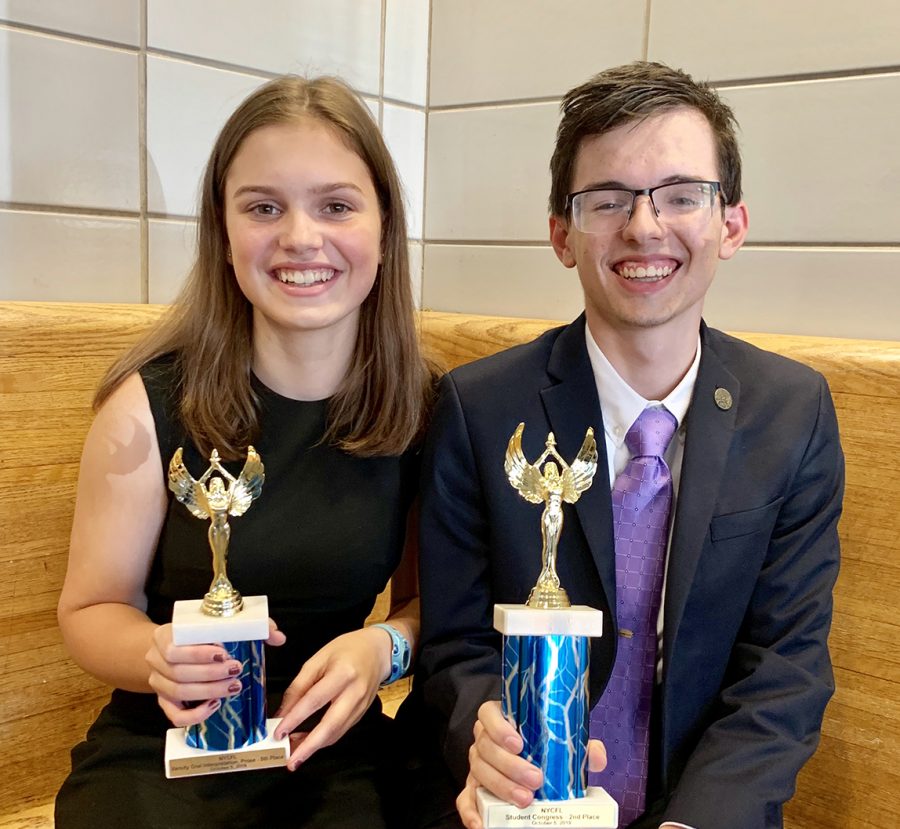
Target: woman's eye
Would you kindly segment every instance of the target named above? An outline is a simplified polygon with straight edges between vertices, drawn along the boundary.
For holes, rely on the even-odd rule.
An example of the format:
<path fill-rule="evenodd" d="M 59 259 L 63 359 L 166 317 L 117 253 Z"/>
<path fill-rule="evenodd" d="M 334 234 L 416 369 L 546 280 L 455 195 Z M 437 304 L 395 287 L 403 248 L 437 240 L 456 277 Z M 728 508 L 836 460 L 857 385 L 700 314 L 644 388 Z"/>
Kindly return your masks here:
<path fill-rule="evenodd" d="M 256 215 L 267 216 L 277 215 L 279 209 L 274 204 L 268 203 L 260 203 L 251 206 L 250 211 Z"/>
<path fill-rule="evenodd" d="M 330 202 L 325 207 L 325 213 L 332 215 L 345 215 L 352 212 L 352 207 L 346 203 L 340 202 Z"/>

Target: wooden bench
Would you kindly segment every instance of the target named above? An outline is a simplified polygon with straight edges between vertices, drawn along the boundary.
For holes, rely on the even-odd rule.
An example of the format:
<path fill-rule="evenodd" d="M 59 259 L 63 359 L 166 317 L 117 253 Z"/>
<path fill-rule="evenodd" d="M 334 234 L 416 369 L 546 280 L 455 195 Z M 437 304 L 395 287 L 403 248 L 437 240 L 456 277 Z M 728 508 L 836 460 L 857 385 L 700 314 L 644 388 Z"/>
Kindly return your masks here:
<path fill-rule="evenodd" d="M 52 799 L 68 769 L 70 747 L 79 740 L 108 695 L 108 689 L 79 670 L 65 654 L 56 624 L 55 607 L 64 572 L 81 444 L 91 419 L 90 396 L 107 366 L 160 316 L 160 306 L 33 303 L 0 303 L 0 728 L 0 828 L 52 827 Z M 843 565 L 836 591 L 836 607 L 831 642 L 838 689 L 827 711 L 820 749 L 801 774 L 797 794 L 786 809 L 786 825 L 795 829 L 896 827 L 900 816 L 900 633 L 895 613 L 900 590 L 900 343 L 749 334 L 746 340 L 807 363 L 827 375 L 835 399 L 847 460 L 847 491 L 841 529 Z M 532 338 L 553 324 L 549 321 L 497 318 L 428 312 L 422 314 L 422 340 L 437 359 L 449 368 Z M 384 613 L 383 596 L 375 613 Z"/>

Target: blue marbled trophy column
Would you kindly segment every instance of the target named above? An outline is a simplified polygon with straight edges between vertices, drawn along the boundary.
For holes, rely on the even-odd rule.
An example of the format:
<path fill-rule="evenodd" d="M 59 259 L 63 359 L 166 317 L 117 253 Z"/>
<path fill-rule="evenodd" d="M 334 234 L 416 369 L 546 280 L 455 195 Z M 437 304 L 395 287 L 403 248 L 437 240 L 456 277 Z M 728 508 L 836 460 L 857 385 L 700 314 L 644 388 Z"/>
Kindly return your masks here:
<path fill-rule="evenodd" d="M 549 635 L 504 635 L 501 702 L 504 714 L 515 722 L 524 742 L 523 756 L 541 768 L 544 776 L 543 786 L 535 793 L 538 800 L 565 800 L 584 797 L 587 785 L 588 693 L 589 640 L 587 636 L 553 634 Z"/>
<path fill-rule="evenodd" d="M 263 740 L 267 737 L 266 718 L 266 697 L 264 640 L 223 642 L 229 658 L 241 661 L 243 668 L 238 678 L 241 683 L 241 691 L 233 696 L 222 698 L 220 707 L 203 722 L 186 728 L 185 742 L 189 747 L 215 751 L 234 750 Z"/>

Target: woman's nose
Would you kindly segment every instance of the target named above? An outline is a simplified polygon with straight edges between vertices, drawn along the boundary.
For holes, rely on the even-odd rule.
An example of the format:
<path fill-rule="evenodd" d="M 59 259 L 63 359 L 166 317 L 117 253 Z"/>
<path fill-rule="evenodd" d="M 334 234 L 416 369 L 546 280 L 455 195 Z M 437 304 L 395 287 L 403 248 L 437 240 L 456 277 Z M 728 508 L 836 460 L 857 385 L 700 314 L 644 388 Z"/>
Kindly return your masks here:
<path fill-rule="evenodd" d="M 322 247 L 323 239 L 321 229 L 317 221 L 305 211 L 297 210 L 285 214 L 279 239 L 280 246 L 286 250 L 303 250 L 313 248 L 317 249 Z"/>

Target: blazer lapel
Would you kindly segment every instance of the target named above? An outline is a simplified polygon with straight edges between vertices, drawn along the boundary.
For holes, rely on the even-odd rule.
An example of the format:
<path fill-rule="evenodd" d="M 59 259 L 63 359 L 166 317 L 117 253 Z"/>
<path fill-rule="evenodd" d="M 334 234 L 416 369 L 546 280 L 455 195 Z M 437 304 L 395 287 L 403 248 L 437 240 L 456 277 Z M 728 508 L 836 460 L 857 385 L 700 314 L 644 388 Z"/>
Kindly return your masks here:
<path fill-rule="evenodd" d="M 597 444 L 598 464 L 593 484 L 575 503 L 575 512 L 584 532 L 592 558 L 600 577 L 610 608 L 615 608 L 615 563 L 612 521 L 612 511 L 603 423 L 595 382 L 585 344 L 585 318 L 583 314 L 560 334 L 553 348 L 548 365 L 548 374 L 557 382 L 541 391 L 542 401 L 560 453 L 569 464 L 580 449 L 588 427 L 593 427 Z M 614 620 L 610 620 L 607 630 L 613 630 Z"/>
<path fill-rule="evenodd" d="M 686 438 L 667 574 L 664 631 L 664 665 L 672 658 L 672 648 L 703 547 L 724 472 L 731 442 L 739 403 L 740 383 L 721 361 L 709 341 L 707 328 L 704 323 L 701 328 L 702 352 L 698 375 L 686 421 Z"/>

